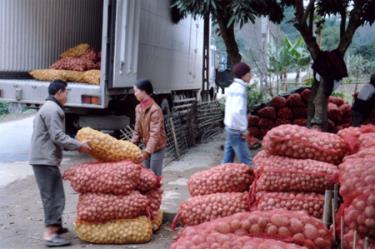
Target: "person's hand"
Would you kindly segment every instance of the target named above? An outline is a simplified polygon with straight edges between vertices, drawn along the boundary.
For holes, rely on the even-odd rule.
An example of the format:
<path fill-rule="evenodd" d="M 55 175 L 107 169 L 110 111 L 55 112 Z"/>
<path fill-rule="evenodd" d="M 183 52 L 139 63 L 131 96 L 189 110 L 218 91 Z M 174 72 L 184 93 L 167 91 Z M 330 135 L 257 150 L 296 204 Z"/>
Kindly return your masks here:
<path fill-rule="evenodd" d="M 88 143 L 90 142 L 88 141 L 84 141 L 81 143 L 81 147 L 79 149 L 80 152 L 83 153 L 89 153 L 91 150 L 91 148 Z"/>

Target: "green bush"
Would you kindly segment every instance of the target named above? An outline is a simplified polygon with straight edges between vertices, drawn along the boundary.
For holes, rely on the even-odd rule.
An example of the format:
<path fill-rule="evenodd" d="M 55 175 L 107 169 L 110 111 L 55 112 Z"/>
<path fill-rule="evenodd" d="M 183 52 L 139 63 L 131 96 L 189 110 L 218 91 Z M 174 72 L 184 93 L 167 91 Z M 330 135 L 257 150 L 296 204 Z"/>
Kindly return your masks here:
<path fill-rule="evenodd" d="M 8 105 L 9 104 L 0 102 L 0 115 L 3 115 L 9 113 L 8 110 Z"/>
<path fill-rule="evenodd" d="M 255 85 L 249 85 L 247 90 L 248 94 L 248 107 L 249 111 L 252 111 L 255 106 L 260 104 L 266 101 L 267 99 L 265 94 L 264 93 L 264 92 L 257 90 Z"/>

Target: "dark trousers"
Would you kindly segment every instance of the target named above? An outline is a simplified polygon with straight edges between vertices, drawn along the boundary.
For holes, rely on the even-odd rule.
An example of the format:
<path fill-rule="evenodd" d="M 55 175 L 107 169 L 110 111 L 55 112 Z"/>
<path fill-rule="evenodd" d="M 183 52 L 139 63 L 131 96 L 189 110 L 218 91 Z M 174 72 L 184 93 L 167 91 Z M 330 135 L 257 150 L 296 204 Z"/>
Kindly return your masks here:
<path fill-rule="evenodd" d="M 60 171 L 57 166 L 37 165 L 32 165 L 37 184 L 40 192 L 41 199 L 43 204 L 45 225 L 48 226 L 55 225 L 59 226 L 62 225 L 62 216 L 65 205 L 65 197 L 62 179 Z"/>
<path fill-rule="evenodd" d="M 354 127 L 358 127 L 362 125 L 365 120 L 365 116 L 364 114 L 354 110 L 352 110 L 352 126 Z"/>

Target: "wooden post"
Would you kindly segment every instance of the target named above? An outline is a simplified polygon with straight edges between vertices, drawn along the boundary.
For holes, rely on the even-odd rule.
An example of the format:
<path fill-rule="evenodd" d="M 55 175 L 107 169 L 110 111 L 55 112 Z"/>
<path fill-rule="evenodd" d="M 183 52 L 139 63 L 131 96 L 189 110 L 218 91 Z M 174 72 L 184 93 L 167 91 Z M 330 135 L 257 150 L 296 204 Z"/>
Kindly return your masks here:
<path fill-rule="evenodd" d="M 357 233 L 357 232 L 358 231 L 354 230 L 353 239 L 353 249 L 356 249 Z"/>
<path fill-rule="evenodd" d="M 335 217 L 336 219 L 335 214 L 335 204 L 333 199 L 331 200 L 332 202 L 332 216 L 333 232 L 334 239 L 335 243 L 337 241 L 336 230 L 336 221 Z"/>
<path fill-rule="evenodd" d="M 364 244 L 364 249 L 368 249 L 368 239 L 369 241 L 368 237 L 365 237 Z"/>

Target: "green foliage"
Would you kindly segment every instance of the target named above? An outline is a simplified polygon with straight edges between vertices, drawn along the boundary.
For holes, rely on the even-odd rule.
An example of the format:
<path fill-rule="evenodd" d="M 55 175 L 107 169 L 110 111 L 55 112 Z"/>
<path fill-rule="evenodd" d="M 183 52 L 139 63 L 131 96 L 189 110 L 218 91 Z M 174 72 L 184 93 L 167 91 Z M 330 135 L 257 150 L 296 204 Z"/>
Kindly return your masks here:
<path fill-rule="evenodd" d="M 311 87 L 313 85 L 314 79 L 315 78 L 307 78 L 303 80 L 303 84 L 308 87 Z"/>
<path fill-rule="evenodd" d="M 248 93 L 248 105 L 249 111 L 252 111 L 255 106 L 260 104 L 266 101 L 267 99 L 267 98 L 263 91 L 258 90 L 256 89 L 256 85 L 252 84 L 254 85 L 248 85 L 247 91 Z"/>
<path fill-rule="evenodd" d="M 8 105 L 9 104 L 0 102 L 0 115 L 3 115 L 9 113 L 8 110 Z"/>

